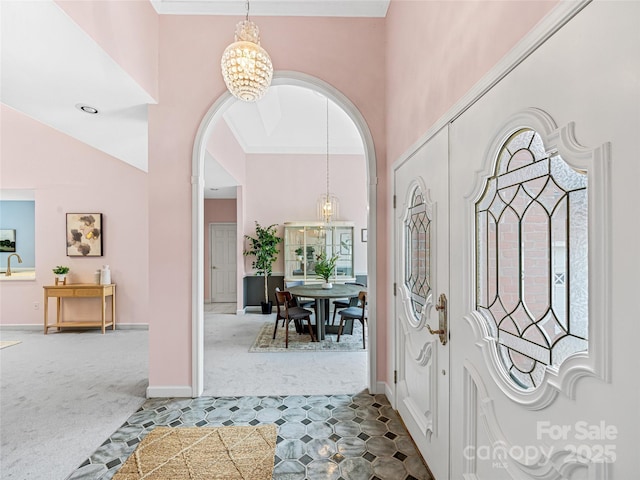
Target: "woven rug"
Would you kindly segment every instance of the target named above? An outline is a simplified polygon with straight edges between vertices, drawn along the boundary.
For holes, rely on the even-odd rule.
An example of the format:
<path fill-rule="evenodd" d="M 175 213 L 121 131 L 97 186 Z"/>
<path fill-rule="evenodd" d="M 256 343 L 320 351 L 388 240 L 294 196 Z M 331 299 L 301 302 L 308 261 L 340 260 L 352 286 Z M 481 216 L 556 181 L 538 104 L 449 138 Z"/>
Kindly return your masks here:
<path fill-rule="evenodd" d="M 365 352 L 362 343 L 362 324 L 358 321 L 354 322 L 352 334 L 343 334 L 340 338 L 340 342 L 337 342 L 337 335 L 333 334 L 327 334 L 324 340 L 317 342 L 312 342 L 309 334 L 299 334 L 296 332 L 292 322 L 290 325 L 289 336 L 289 347 L 285 349 L 285 330 L 280 324 L 277 330 L 276 338 L 272 339 L 275 322 L 275 317 L 273 320 L 264 324 L 261 329 L 249 351 L 255 353 L 278 352 Z M 366 335 L 367 341 L 367 349 L 368 347 L 368 335 Z"/>
<path fill-rule="evenodd" d="M 148 434 L 114 476 L 113 480 L 203 480 L 207 479 L 228 480 L 272 480 L 277 432 L 275 424 L 253 426 L 199 427 L 178 428 L 157 427 Z"/>
<path fill-rule="evenodd" d="M 0 341 L 0 349 L 1 349 L 15 345 L 21 343 L 21 341 Z"/>

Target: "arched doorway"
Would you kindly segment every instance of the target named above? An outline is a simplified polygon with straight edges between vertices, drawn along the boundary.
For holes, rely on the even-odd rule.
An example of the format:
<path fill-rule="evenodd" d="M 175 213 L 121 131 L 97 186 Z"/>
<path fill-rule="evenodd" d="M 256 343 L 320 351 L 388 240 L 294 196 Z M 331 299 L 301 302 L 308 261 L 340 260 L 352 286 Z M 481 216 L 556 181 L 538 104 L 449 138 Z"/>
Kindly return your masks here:
<path fill-rule="evenodd" d="M 204 300 L 203 295 L 204 273 L 204 163 L 207 141 L 217 121 L 221 119 L 223 113 L 237 100 L 229 93 L 225 91 L 213 104 L 202 119 L 195 139 L 192 157 L 192 347 L 192 396 L 196 397 L 202 394 L 204 387 Z M 368 196 L 368 225 L 367 258 L 368 288 L 370 293 L 369 308 L 369 344 L 373 346 L 377 345 L 376 330 L 376 264 L 375 260 L 376 244 L 377 174 L 376 159 L 373 138 L 364 118 L 354 104 L 336 88 L 317 78 L 298 72 L 282 71 L 274 73 L 272 85 L 286 85 L 301 86 L 321 93 L 341 107 L 352 120 L 361 136 L 363 142 L 367 174 Z M 371 347 L 368 351 L 369 374 L 368 385 L 373 393 L 376 382 L 376 348 Z"/>

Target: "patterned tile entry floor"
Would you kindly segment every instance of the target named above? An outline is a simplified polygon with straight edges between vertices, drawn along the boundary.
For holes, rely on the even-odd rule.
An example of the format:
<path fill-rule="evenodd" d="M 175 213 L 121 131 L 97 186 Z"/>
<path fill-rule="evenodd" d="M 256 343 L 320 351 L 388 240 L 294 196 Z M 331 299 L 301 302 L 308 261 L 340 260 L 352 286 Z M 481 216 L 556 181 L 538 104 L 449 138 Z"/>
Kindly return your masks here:
<path fill-rule="evenodd" d="M 278 432 L 273 480 L 433 480 L 398 415 L 392 408 L 384 395 L 371 395 L 364 392 L 356 395 L 332 395 L 265 397 L 204 397 L 192 399 L 150 399 L 135 413 L 76 470 L 69 476 L 67 480 L 109 480 L 131 454 L 144 436 L 157 426 L 169 426 L 177 428 L 188 426 L 212 426 L 276 424 Z"/>

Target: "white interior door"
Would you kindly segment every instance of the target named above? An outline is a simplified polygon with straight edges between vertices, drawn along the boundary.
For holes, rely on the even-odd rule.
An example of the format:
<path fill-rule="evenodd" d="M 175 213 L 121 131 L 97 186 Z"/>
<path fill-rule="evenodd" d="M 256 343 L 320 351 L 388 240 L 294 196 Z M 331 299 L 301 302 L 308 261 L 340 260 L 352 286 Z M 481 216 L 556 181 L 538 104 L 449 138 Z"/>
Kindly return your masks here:
<path fill-rule="evenodd" d="M 461 297 L 451 304 L 451 322 L 455 325 L 451 345 L 451 478 L 487 480 L 514 479 L 635 479 L 640 472 L 637 451 L 640 422 L 637 368 L 637 308 L 638 270 L 637 240 L 640 228 L 637 213 L 615 215 L 612 206 L 616 199 L 620 208 L 637 203 L 640 84 L 640 34 L 636 25 L 640 12 L 639 2 L 592 2 L 450 125 L 451 211 L 451 290 Z"/>
<path fill-rule="evenodd" d="M 235 302 L 237 289 L 236 284 L 236 224 L 230 224 L 214 223 L 210 225 L 210 276 L 211 302 L 215 303 L 228 302 Z"/>
<path fill-rule="evenodd" d="M 449 228 L 448 205 L 448 136 L 445 128 L 394 171 L 396 206 L 394 227 L 396 266 L 395 328 L 397 368 L 396 406 L 436 479 L 449 479 L 449 359 L 448 332 L 433 334 L 429 331 L 445 330 L 444 324 L 447 314 L 446 299 L 449 295 Z"/>

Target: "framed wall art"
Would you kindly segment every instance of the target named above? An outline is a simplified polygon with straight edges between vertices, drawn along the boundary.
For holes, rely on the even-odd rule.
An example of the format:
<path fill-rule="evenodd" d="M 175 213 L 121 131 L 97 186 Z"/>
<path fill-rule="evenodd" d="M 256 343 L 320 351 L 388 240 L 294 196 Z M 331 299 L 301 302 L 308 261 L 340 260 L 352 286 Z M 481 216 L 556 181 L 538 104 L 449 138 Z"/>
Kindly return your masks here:
<path fill-rule="evenodd" d="M 102 213 L 66 213 L 66 236 L 67 256 L 77 256 L 94 257 L 103 255 Z"/>
<path fill-rule="evenodd" d="M 0 252 L 16 252 L 16 229 L 0 229 Z"/>

